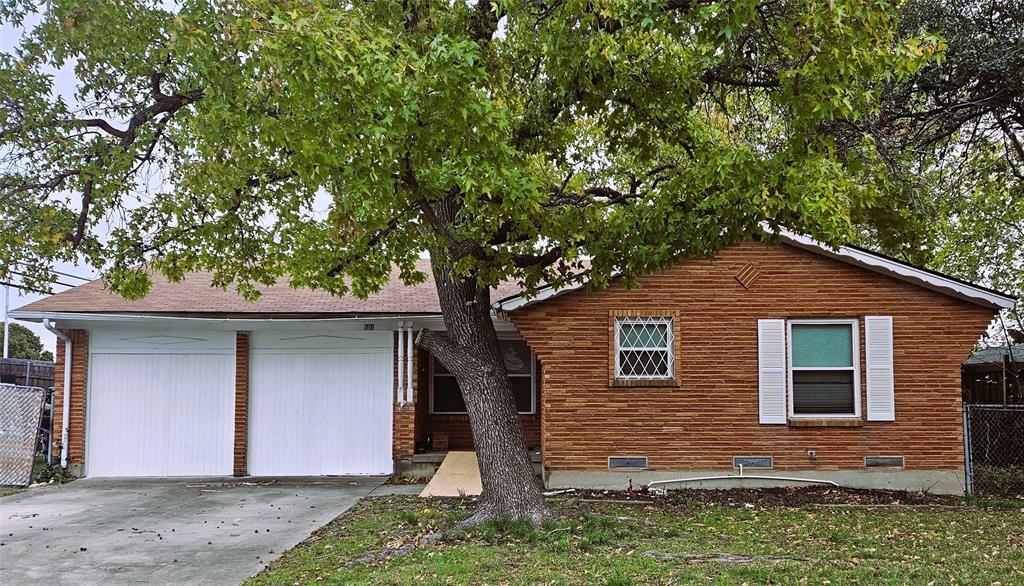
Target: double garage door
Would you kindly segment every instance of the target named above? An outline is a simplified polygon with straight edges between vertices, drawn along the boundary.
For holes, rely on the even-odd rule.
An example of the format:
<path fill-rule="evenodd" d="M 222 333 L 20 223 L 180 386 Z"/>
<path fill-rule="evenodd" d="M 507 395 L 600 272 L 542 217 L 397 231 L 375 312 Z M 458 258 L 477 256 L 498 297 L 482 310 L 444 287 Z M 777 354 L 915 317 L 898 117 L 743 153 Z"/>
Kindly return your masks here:
<path fill-rule="evenodd" d="M 87 399 L 86 475 L 93 476 L 187 476 L 230 475 L 233 471 L 235 404 L 235 352 L 233 332 L 176 333 L 129 330 L 94 331 L 91 336 Z M 318 333 L 256 332 L 252 335 L 249 366 L 248 447 L 248 474 L 256 476 L 383 474 L 391 472 L 391 336 L 386 332 Z"/>

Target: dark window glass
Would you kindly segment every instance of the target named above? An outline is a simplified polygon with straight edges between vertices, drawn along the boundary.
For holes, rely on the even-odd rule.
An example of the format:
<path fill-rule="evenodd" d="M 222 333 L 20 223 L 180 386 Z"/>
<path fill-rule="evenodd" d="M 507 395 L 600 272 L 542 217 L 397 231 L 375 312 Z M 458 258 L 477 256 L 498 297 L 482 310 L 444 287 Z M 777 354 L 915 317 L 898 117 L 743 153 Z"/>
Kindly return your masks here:
<path fill-rule="evenodd" d="M 670 377 L 667 351 L 651 350 L 620 350 L 619 359 L 619 377 Z"/>
<path fill-rule="evenodd" d="M 533 410 L 532 399 L 532 381 L 530 377 L 510 377 L 512 382 L 513 390 L 517 407 L 517 411 L 522 412 L 529 412 Z"/>
<path fill-rule="evenodd" d="M 433 410 L 436 412 L 465 412 L 466 408 L 465 403 L 460 390 L 453 376 L 434 376 L 433 399 Z"/>
<path fill-rule="evenodd" d="M 854 405 L 853 386 L 854 376 L 852 371 L 793 371 L 793 409 L 795 415 L 854 415 Z"/>

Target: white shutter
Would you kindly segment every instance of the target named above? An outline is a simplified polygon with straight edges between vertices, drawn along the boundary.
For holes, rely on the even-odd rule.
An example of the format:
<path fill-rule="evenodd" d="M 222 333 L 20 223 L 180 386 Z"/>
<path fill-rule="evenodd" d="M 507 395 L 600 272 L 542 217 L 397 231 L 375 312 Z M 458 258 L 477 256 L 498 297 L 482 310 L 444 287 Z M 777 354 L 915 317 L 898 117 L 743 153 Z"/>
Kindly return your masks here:
<path fill-rule="evenodd" d="M 777 319 L 758 319 L 758 358 L 759 380 L 759 423 L 764 424 L 786 424 L 786 365 L 785 320 Z"/>
<path fill-rule="evenodd" d="M 864 318 L 865 328 L 866 383 L 867 395 L 867 421 L 895 421 L 893 350 L 893 322 L 891 316 L 868 316 Z"/>

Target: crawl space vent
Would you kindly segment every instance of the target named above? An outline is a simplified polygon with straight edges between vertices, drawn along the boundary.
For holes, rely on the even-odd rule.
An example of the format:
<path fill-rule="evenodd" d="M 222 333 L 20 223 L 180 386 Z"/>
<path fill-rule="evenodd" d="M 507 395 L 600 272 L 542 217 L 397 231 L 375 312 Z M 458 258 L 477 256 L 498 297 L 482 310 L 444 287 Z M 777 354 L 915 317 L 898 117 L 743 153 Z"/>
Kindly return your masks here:
<path fill-rule="evenodd" d="M 734 468 L 738 468 L 741 466 L 745 469 L 769 469 L 773 468 L 773 458 L 770 456 L 737 456 L 733 458 Z"/>
<path fill-rule="evenodd" d="M 867 456 L 864 458 L 865 468 L 903 468 L 905 463 L 903 456 Z"/>
<path fill-rule="evenodd" d="M 609 469 L 625 469 L 640 470 L 648 468 L 647 456 L 613 456 L 608 458 L 608 465 Z"/>

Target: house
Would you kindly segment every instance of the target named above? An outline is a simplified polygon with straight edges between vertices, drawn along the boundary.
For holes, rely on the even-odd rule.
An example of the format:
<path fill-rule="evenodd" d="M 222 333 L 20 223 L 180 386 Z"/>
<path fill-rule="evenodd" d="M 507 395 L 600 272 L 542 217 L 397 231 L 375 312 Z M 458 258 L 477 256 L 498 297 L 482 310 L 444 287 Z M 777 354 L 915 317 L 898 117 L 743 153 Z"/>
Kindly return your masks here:
<path fill-rule="evenodd" d="M 508 285 L 492 292 L 494 316 L 530 448 L 540 449 L 547 486 L 623 487 L 659 479 L 735 473 L 740 465 L 761 475 L 798 476 L 832 480 L 847 486 L 963 492 L 964 459 L 959 367 L 998 309 L 1014 306 L 1014 298 L 850 246 L 832 250 L 799 235 L 786 233 L 776 243 L 746 242 L 722 250 L 713 260 L 690 260 L 643 279 L 635 290 L 617 284 L 593 293 L 578 287 L 546 288 L 530 299 Z M 62 421 L 64 457 L 79 473 L 91 476 L 310 475 L 389 473 L 412 458 L 415 445 L 429 436 L 446 437 L 449 449 L 472 448 L 472 439 L 455 380 L 412 341 L 417 328 L 443 329 L 432 281 L 408 288 L 394 280 L 367 301 L 274 285 L 255 303 L 246 303 L 233 293 L 209 288 L 209 275 L 193 274 L 177 285 L 158 279 L 146 299 L 132 302 L 109 295 L 97 281 L 30 304 L 15 313 L 18 319 L 42 321 L 59 333 L 57 421 Z"/>

